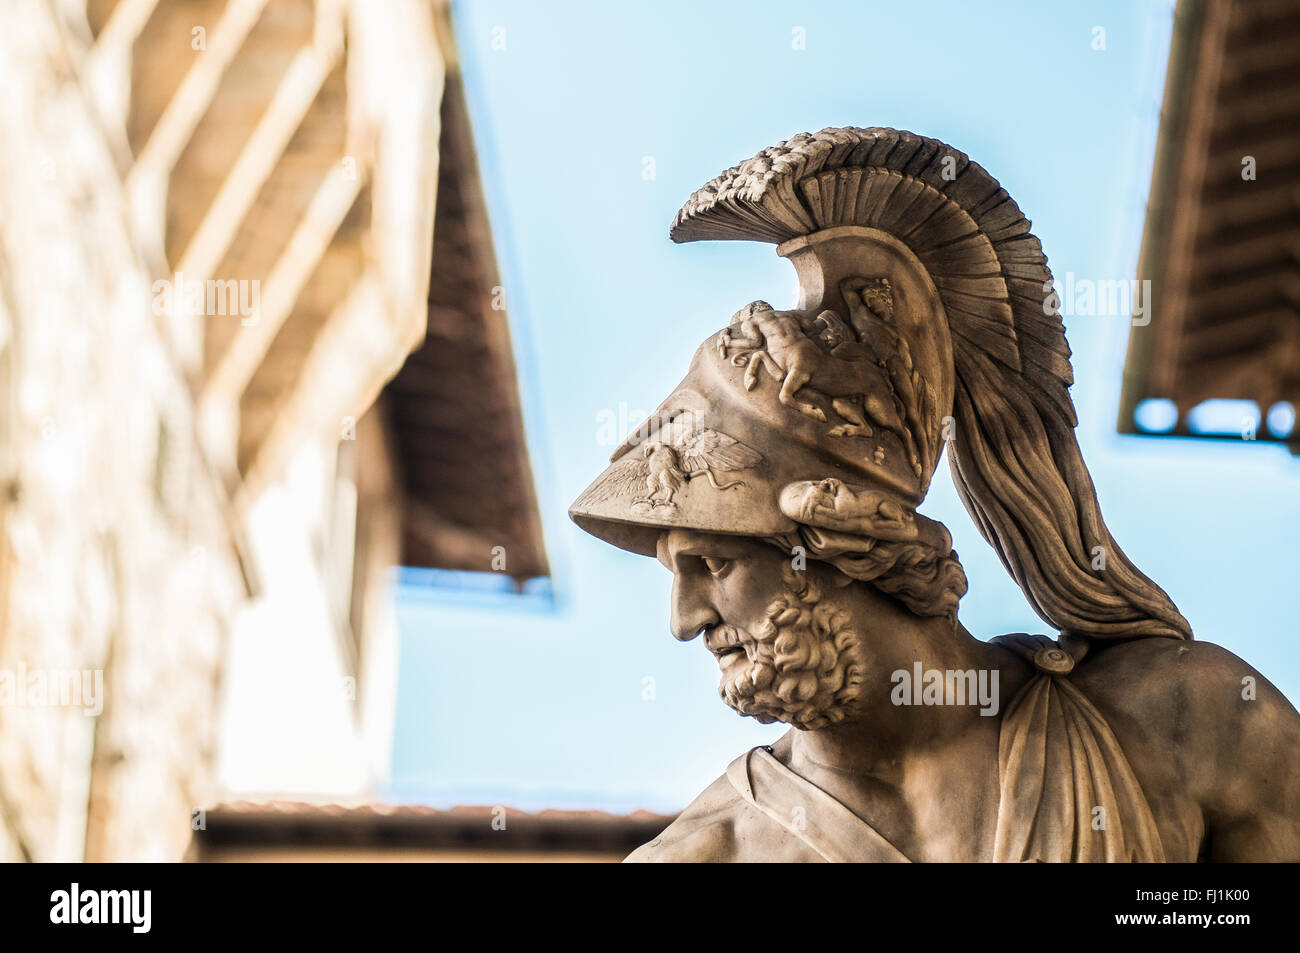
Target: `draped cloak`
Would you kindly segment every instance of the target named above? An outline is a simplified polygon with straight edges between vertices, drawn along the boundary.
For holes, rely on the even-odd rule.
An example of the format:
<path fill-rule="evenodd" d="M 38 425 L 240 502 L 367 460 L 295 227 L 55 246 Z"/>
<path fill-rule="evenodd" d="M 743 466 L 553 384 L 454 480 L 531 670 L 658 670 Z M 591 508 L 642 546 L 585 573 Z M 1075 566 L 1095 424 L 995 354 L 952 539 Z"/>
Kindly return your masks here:
<path fill-rule="evenodd" d="M 999 738 L 999 799 L 993 860 L 997 862 L 1163 862 L 1165 858 L 1157 825 L 1141 786 L 1106 719 L 1068 679 L 1075 660 L 1047 636 L 1013 635 L 993 640 L 1034 664 L 1034 675 L 1010 702 L 1002 717 Z M 826 861 L 909 862 L 909 858 L 839 801 L 787 767 L 763 746 L 739 756 L 728 768 L 725 776 L 741 800 L 762 812 Z"/>

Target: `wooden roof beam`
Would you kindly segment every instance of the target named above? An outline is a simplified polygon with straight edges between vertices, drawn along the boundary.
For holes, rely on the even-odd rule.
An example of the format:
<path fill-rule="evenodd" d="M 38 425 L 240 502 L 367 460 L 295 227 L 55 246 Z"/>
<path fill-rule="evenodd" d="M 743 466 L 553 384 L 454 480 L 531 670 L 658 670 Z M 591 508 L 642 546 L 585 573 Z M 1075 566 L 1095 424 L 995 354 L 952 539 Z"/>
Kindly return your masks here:
<path fill-rule="evenodd" d="M 213 277 L 236 235 L 241 224 L 317 97 L 326 78 L 337 63 L 342 43 L 328 41 L 323 45 L 312 45 L 304 48 L 296 55 L 246 146 L 227 176 L 177 265 L 177 270 L 187 276 L 202 280 Z"/>
<path fill-rule="evenodd" d="M 1252 271 L 1261 266 L 1275 268 L 1278 260 L 1289 261 L 1294 265 L 1300 265 L 1300 226 L 1277 232 L 1269 232 L 1230 242 L 1222 242 L 1217 246 L 1213 260 L 1207 263 L 1207 269 L 1196 276 L 1195 283 L 1225 280 L 1238 273 Z"/>
<path fill-rule="evenodd" d="M 168 181 L 171 171 L 198 124 L 210 107 L 224 73 L 244 43 L 266 6 L 267 0 L 230 0 L 221 18 L 210 33 L 206 49 L 181 81 L 127 176 L 126 187 L 130 209 L 137 226 L 147 223 L 151 233 L 162 236 Z"/>
<path fill-rule="evenodd" d="M 207 112 L 226 70 L 244 43 L 266 6 L 268 0 L 230 0 L 222 16 L 212 31 L 204 56 L 199 58 L 181 81 L 136 161 L 128 180 L 128 187 L 143 180 L 168 175 L 199 122 Z"/>
<path fill-rule="evenodd" d="M 1195 68 L 1186 79 L 1187 88 L 1180 117 L 1181 130 L 1161 129 L 1166 136 L 1181 132 L 1175 139 L 1177 155 L 1171 180 L 1163 181 L 1163 176 L 1153 176 L 1152 193 L 1165 188 L 1172 195 L 1192 196 L 1200 194 L 1205 182 L 1211 118 L 1224 57 L 1225 36 L 1232 9 L 1230 0 L 1203 0 L 1199 32 L 1195 36 L 1192 58 Z M 1187 304 L 1187 290 L 1201 208 L 1199 202 L 1172 202 L 1163 252 L 1160 260 L 1140 269 L 1143 278 L 1157 279 L 1165 298 L 1162 326 L 1156 329 L 1162 341 L 1177 342 L 1185 319 Z M 1150 387 L 1157 392 L 1172 390 L 1172 364 L 1165 360 L 1150 369 Z M 1167 91 L 1165 109 L 1169 108 Z"/>
<path fill-rule="evenodd" d="M 93 55 L 103 55 L 111 58 L 130 57 L 131 48 L 156 8 L 160 0 L 118 0 L 97 38 Z"/>
<path fill-rule="evenodd" d="M 281 470 L 293 448 L 301 443 L 303 433 L 316 433 L 333 440 L 340 440 L 344 417 L 359 419 L 406 356 L 397 343 L 398 330 L 391 320 L 381 283 L 373 269 L 367 269 L 325 319 L 307 354 L 303 355 L 298 383 L 289 399 L 285 401 L 246 469 L 240 493 L 240 506 L 255 497 L 265 483 Z"/>
<path fill-rule="evenodd" d="M 1293 214 L 1300 209 L 1300 187 L 1294 181 L 1284 181 L 1277 185 L 1251 183 L 1234 196 L 1210 202 L 1197 202 L 1201 206 L 1194 239 L 1201 242 L 1211 241 L 1216 243 L 1222 240 L 1222 233 L 1228 229 L 1240 228 L 1275 219 L 1289 211 Z"/>
<path fill-rule="evenodd" d="M 130 70 L 134 44 L 157 7 L 159 0 L 118 0 L 88 54 L 83 68 L 86 79 L 84 87 L 94 101 L 109 137 L 117 162 L 128 161 L 129 151 L 125 132 L 130 106 Z"/>
<path fill-rule="evenodd" d="M 361 169 L 351 170 L 340 161 L 331 170 L 313 196 L 304 215 L 261 289 L 259 314 L 248 325 L 242 325 L 204 383 L 200 397 L 200 417 L 227 418 L 270 348 L 273 340 L 291 311 L 303 286 L 341 225 L 363 187 L 365 178 Z M 213 447 L 213 453 L 220 453 L 222 449 Z"/>

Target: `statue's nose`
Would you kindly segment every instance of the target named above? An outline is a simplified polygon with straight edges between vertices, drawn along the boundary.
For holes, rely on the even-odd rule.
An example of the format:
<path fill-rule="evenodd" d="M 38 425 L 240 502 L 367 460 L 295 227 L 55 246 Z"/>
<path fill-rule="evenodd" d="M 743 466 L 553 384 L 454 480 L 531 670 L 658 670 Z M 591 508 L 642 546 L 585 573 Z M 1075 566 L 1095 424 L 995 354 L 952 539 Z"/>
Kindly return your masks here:
<path fill-rule="evenodd" d="M 704 631 L 720 623 L 720 617 L 706 596 L 705 587 L 692 579 L 683 579 L 680 575 L 674 580 L 670 625 L 673 636 L 677 639 L 684 642 L 694 639 Z"/>

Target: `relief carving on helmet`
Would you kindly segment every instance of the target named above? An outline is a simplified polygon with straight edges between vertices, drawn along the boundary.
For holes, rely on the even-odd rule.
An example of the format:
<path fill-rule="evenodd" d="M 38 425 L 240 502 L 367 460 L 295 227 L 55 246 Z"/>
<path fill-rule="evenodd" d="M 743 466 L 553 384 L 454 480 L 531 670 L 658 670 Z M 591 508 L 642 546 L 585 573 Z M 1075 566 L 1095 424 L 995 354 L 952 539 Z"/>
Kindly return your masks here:
<path fill-rule="evenodd" d="M 909 468 L 919 479 L 931 471 L 937 415 L 935 396 L 929 385 L 915 371 L 907 343 L 894 326 L 893 296 L 888 279 L 857 277 L 844 280 L 840 289 L 849 307 L 848 325 L 831 309 L 812 316 L 800 311 L 777 311 L 764 301 L 755 301 L 738 312 L 716 341 L 719 357 L 744 370 L 745 390 L 754 390 L 766 374 L 779 388 L 778 401 L 817 421 L 828 422 L 826 411 L 809 397 L 820 397 L 839 419 L 829 429 L 830 436 L 871 438 L 878 427 L 896 436 L 907 454 Z M 878 465 L 885 464 L 886 447 L 876 441 L 871 460 Z"/>

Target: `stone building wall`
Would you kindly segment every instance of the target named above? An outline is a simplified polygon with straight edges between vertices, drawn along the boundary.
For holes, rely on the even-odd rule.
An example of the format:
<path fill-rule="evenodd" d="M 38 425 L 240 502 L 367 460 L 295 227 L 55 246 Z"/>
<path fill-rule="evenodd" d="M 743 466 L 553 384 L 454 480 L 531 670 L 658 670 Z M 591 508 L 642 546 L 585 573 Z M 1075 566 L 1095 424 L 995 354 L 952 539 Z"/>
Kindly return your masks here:
<path fill-rule="evenodd" d="M 193 439 L 193 398 L 151 304 L 149 273 L 128 230 L 121 175 L 78 79 L 76 54 L 49 3 L 12 0 L 0 15 L 0 350 L 0 773 L 0 858 L 44 860 L 175 859 L 189 842 L 192 808 L 207 802 L 224 622 L 245 597 L 244 581 L 224 511 L 224 491 L 205 464 Z M 54 678 L 67 671 L 91 673 L 80 684 L 99 698 L 39 698 L 40 673 Z"/>
<path fill-rule="evenodd" d="M 454 47 L 446 0 L 203 0 L 7 0 L 0 4 L 0 860 L 181 860 L 210 807 L 232 797 L 366 800 L 385 780 L 392 741 L 398 651 L 391 571 L 405 550 L 411 503 L 428 489 L 402 480 L 429 456 L 464 454 L 480 434 L 395 432 L 375 402 L 414 349 L 437 354 L 446 344 L 428 331 L 431 308 L 478 329 L 483 295 L 431 297 L 431 271 L 445 278 L 467 262 L 495 285 L 485 215 L 468 216 L 463 193 L 478 186 L 460 86 L 450 84 L 459 121 L 442 128 Z M 411 417 L 462 395 L 459 382 L 427 374 L 427 360 L 391 394 Z M 514 391 L 501 316 L 485 344 L 498 368 L 492 388 Z M 190 293 L 240 285 L 239 314 Z M 472 228 L 483 234 L 469 253 L 444 239 Z M 438 175 L 445 139 L 459 158 Z M 54 678 L 67 697 L 30 690 Z M 524 460 L 520 436 L 501 458 Z M 245 283 L 260 304 L 242 311 Z"/>

